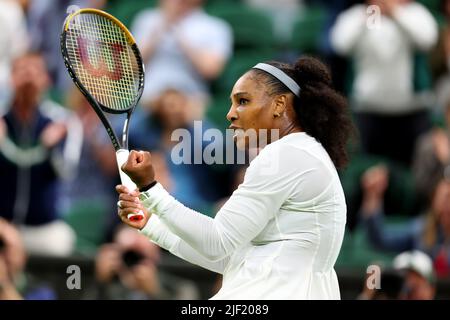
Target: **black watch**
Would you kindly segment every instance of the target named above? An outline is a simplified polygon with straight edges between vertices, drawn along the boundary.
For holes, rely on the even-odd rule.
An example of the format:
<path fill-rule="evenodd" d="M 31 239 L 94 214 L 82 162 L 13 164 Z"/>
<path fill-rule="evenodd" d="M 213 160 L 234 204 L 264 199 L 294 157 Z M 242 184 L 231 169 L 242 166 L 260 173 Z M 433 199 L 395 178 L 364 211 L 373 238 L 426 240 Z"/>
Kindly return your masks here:
<path fill-rule="evenodd" d="M 145 192 L 147 191 L 157 184 L 157 181 L 156 180 L 152 182 L 149 185 L 139 188 L 140 193 L 141 192 Z"/>

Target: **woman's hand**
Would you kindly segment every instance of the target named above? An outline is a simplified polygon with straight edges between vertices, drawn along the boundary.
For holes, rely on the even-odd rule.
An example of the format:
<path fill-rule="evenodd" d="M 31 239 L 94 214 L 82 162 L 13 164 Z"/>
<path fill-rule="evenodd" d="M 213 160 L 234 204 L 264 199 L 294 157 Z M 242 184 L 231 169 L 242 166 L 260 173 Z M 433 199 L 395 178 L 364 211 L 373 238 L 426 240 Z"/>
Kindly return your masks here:
<path fill-rule="evenodd" d="M 126 224 L 132 227 L 140 230 L 145 227 L 151 215 L 145 208 L 140 201 L 139 196 L 139 192 L 135 191 L 129 191 L 124 185 L 119 185 L 115 187 L 119 195 L 118 210 L 118 214 L 121 220 Z M 141 211 L 144 215 L 144 219 L 137 221 L 131 221 L 128 217 L 129 214 L 137 214 Z"/>
<path fill-rule="evenodd" d="M 385 193 L 389 185 L 389 171 L 387 167 L 380 164 L 381 165 L 376 165 L 366 170 L 363 175 L 361 179 L 361 185 L 363 193 L 363 198 L 361 208 L 364 215 L 368 217 L 376 213 L 382 206 Z"/>
<path fill-rule="evenodd" d="M 0 300 L 21 300 L 22 298 L 16 289 L 8 274 L 8 268 L 5 260 L 0 254 Z"/>
<path fill-rule="evenodd" d="M 434 150 L 434 152 L 438 160 L 444 165 L 445 165 L 449 162 L 450 158 L 450 142 L 448 137 L 445 131 L 441 129 L 433 130 L 432 139 Z"/>
<path fill-rule="evenodd" d="M 7 129 L 6 124 L 2 118 L 0 118 L 0 144 L 7 135 Z"/>
<path fill-rule="evenodd" d="M 112 280 L 114 276 L 119 274 L 122 264 L 121 256 L 120 251 L 116 244 L 105 244 L 100 248 L 96 257 L 96 261 L 95 270 L 97 280 L 101 283 L 108 283 Z"/>
<path fill-rule="evenodd" d="M 138 189 L 147 186 L 155 181 L 155 174 L 154 169 L 152 164 L 151 155 L 149 152 L 141 151 L 136 151 L 132 150 L 129 155 L 127 162 L 123 165 L 121 169 L 127 174 L 136 185 Z"/>
<path fill-rule="evenodd" d="M 63 123 L 55 123 L 48 124 L 42 132 L 40 138 L 42 144 L 45 148 L 50 149 L 57 145 L 67 134 L 67 126 Z"/>

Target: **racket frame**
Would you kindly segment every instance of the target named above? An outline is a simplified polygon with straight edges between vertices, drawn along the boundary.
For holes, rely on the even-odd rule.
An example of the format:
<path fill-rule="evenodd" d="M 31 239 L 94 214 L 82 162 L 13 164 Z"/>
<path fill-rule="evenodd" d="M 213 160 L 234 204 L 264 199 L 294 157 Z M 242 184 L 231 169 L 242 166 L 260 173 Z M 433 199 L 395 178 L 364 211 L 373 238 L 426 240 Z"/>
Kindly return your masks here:
<path fill-rule="evenodd" d="M 129 124 L 131 116 L 139 101 L 143 93 L 145 78 L 145 69 L 141 54 L 138 48 L 134 38 L 127 28 L 115 17 L 101 10 L 89 8 L 85 8 L 77 11 L 69 15 L 64 22 L 63 28 L 60 39 L 61 50 L 65 65 L 72 80 L 93 108 L 104 126 L 116 152 L 116 157 L 122 184 L 128 187 L 130 191 L 136 188 L 134 182 L 121 170 L 121 166 L 125 163 L 129 153 L 128 148 L 128 140 Z M 140 72 L 139 85 L 137 94 L 134 100 L 127 109 L 120 110 L 116 110 L 106 107 L 92 96 L 76 75 L 75 69 L 69 58 L 68 51 L 66 46 L 67 34 L 71 20 L 76 16 L 83 13 L 88 13 L 101 15 L 111 20 L 120 27 L 125 34 L 128 42 L 137 60 L 137 64 Z M 115 114 L 127 114 L 122 131 L 122 141 L 120 142 L 110 122 L 104 113 Z M 138 221 L 143 219 L 144 215 L 142 211 L 136 214 L 129 214 L 127 218 L 133 221 Z"/>
<path fill-rule="evenodd" d="M 134 38 L 128 29 L 115 17 L 101 10 L 89 8 L 81 9 L 69 15 L 64 22 L 60 40 L 61 50 L 65 65 L 74 83 L 86 98 L 91 105 L 103 124 L 116 151 L 123 149 L 128 150 L 128 138 L 129 124 L 132 113 L 136 107 L 142 95 L 145 81 L 145 69 L 141 54 L 138 48 Z M 97 14 L 111 20 L 117 25 L 118 25 L 125 34 L 128 42 L 136 58 L 140 76 L 138 92 L 134 100 L 128 109 L 120 110 L 115 110 L 105 106 L 94 98 L 85 87 L 78 78 L 72 63 L 69 58 L 68 51 L 66 46 L 67 32 L 69 28 L 71 20 L 81 13 L 86 13 Z M 128 113 L 122 131 L 122 141 L 119 140 L 110 122 L 103 112 L 111 114 L 121 114 Z"/>

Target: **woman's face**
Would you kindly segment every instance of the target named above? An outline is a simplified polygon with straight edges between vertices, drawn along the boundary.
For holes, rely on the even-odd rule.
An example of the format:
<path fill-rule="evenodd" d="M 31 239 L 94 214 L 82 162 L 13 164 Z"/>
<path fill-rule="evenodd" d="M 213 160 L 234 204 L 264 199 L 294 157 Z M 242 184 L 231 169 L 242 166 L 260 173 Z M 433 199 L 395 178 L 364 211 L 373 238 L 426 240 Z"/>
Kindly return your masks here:
<path fill-rule="evenodd" d="M 188 107 L 188 103 L 187 99 L 184 95 L 179 92 L 170 90 L 163 93 L 160 97 L 157 103 L 157 109 L 153 111 L 158 115 L 163 125 L 166 130 L 174 130 L 178 128 L 182 128 L 186 123 L 186 110 Z"/>
<path fill-rule="evenodd" d="M 39 97 L 39 95 L 47 89 L 50 81 L 46 67 L 45 62 L 41 56 L 30 54 L 17 58 L 12 65 L 12 70 L 11 79 L 13 88 L 17 95 L 26 95 L 34 97 Z"/>
<path fill-rule="evenodd" d="M 234 141 L 239 149 L 246 149 L 260 146 L 260 139 L 265 133 L 263 129 L 267 129 L 267 142 L 270 142 L 270 130 L 274 129 L 274 99 L 268 94 L 264 84 L 257 80 L 251 72 L 247 72 L 237 81 L 232 90 L 230 98 L 231 100 L 231 107 L 227 115 L 227 119 L 232 123 L 229 128 L 235 130 Z M 253 146 L 256 142 L 257 146 Z"/>

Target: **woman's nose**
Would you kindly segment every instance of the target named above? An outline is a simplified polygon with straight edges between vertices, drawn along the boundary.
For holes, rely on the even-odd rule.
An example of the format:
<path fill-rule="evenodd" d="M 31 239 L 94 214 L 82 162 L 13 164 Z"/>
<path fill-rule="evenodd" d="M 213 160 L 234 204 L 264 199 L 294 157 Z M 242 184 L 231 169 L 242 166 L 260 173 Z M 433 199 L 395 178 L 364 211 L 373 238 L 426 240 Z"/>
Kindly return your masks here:
<path fill-rule="evenodd" d="M 226 117 L 228 121 L 232 122 L 238 118 L 237 111 L 236 113 L 236 108 L 235 108 L 232 106 L 231 105 L 229 112 L 228 112 Z"/>

